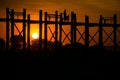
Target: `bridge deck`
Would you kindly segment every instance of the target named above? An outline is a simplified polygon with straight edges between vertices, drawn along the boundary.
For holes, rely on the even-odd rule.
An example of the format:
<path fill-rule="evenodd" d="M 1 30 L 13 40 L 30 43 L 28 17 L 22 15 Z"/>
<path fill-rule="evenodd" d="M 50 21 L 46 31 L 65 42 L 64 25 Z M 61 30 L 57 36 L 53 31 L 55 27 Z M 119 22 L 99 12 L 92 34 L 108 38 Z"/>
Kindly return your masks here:
<path fill-rule="evenodd" d="M 38 20 L 30 20 L 31 25 L 32 24 L 37 24 L 41 22 Z M 99 23 L 89 23 L 89 27 L 99 26 Z M 83 26 L 87 23 L 83 22 L 76 22 L 76 25 L 79 26 Z M 103 22 L 102 26 L 106 27 L 110 26 L 108 27 L 112 26 L 111 27 L 115 25 L 113 24 L 107 24 L 109 23 L 105 24 Z M 24 21 L 21 19 L 15 19 L 13 20 L 17 23 L 20 23 Z M 62 25 L 71 25 L 71 22 L 62 22 Z M 56 22 L 54 21 L 47 21 L 47 24 L 56 24 Z M 6 18 L 0 18 L 0 22 L 6 22 Z M 117 27 L 120 27 L 120 24 L 116 24 Z M 42 21 L 43 24 L 45 21 Z M 60 24 L 60 22 L 57 23 Z M 26 21 L 27 23 L 27 20 Z"/>

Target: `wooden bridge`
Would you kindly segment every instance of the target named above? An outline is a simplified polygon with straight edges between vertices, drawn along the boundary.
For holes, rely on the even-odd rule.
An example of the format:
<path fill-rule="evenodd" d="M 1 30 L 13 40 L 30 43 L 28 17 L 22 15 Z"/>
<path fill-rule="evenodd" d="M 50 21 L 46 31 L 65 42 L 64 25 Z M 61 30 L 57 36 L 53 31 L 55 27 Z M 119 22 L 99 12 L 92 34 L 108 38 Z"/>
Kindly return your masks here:
<path fill-rule="evenodd" d="M 63 13 L 59 13 L 56 10 L 54 14 L 50 14 L 46 12 L 42 13 L 44 12 L 41 10 L 39 12 L 39 20 L 31 20 L 30 18 L 30 14 L 26 14 L 26 9 L 22 9 L 24 10 L 21 12 L 16 12 L 12 9 L 7 8 L 6 11 L 6 18 L 0 18 L 0 22 L 6 22 L 6 50 L 14 50 L 14 36 L 13 39 L 11 41 L 11 49 L 10 46 L 10 35 L 11 33 L 11 37 L 15 35 L 14 32 L 15 27 L 19 33 L 19 36 L 22 36 L 23 49 L 24 51 L 29 50 L 30 50 L 30 24 L 39 24 L 39 47 L 41 50 L 42 46 L 42 36 L 44 36 L 44 47 L 46 48 L 47 43 L 48 39 L 48 29 L 51 30 L 48 26 L 50 24 L 54 24 L 55 26 L 55 32 L 50 31 L 52 35 L 52 38 L 54 38 L 56 46 L 58 42 L 62 45 L 63 41 L 64 42 L 67 37 L 71 44 L 75 44 L 78 43 L 81 38 L 84 40 L 85 44 L 85 46 L 89 48 L 89 45 L 90 41 L 93 40 L 96 44 L 97 45 L 102 46 L 100 47 L 104 46 L 105 42 L 110 38 L 113 42 L 114 45 L 113 46 L 115 50 L 118 46 L 116 45 L 120 43 L 117 43 L 118 36 L 116 35 L 120 34 L 120 29 L 119 31 L 120 25 L 120 24 L 117 24 L 117 17 L 115 13 L 113 17 L 104 17 L 101 15 L 100 14 L 99 23 L 90 23 L 89 20 L 89 16 L 85 16 L 85 22 L 77 22 L 76 17 L 76 13 L 72 12 L 69 16 L 66 12 L 66 9 Z M 96 27 L 96 26 L 98 27 L 98 31 L 92 36 L 90 35 L 89 28 L 92 27 Z M 113 30 L 109 35 L 103 28 L 105 27 L 112 27 L 113 29 Z M 70 32 L 68 33 L 65 32 L 63 28 L 63 25 L 69 25 L 70 27 Z M 84 33 L 81 33 L 78 28 L 80 28 L 80 26 L 84 26 L 85 30 Z M 14 24 L 21 23 L 22 25 L 22 31 L 19 30 L 19 27 Z M 104 42 L 103 40 L 103 31 L 108 37 Z M 94 37 L 97 35 L 95 34 L 99 34 L 99 38 L 97 43 L 94 39 Z M 80 37 L 78 41 L 76 40 L 77 36 L 77 32 L 79 33 Z M 63 40 L 62 34 L 63 36 L 63 32 L 64 33 L 66 37 Z M 114 35 L 113 38 L 113 40 L 111 37 L 112 33 Z M 19 19 L 19 16 L 23 17 L 21 18 L 23 19 Z M 43 31 L 43 26 L 44 28 L 44 34 Z M 67 36 L 70 35 L 70 37 Z M 44 16 L 44 21 L 43 19 Z M 52 17 L 52 21 L 51 19 Z M 44 27 L 43 25 L 44 23 Z M 91 38 L 91 40 L 89 39 Z M 119 40 L 118 42 L 120 42 Z M 27 46 L 26 44 L 27 42 Z M 27 29 L 27 32 L 26 31 Z M 27 37 L 26 35 L 27 34 Z"/>

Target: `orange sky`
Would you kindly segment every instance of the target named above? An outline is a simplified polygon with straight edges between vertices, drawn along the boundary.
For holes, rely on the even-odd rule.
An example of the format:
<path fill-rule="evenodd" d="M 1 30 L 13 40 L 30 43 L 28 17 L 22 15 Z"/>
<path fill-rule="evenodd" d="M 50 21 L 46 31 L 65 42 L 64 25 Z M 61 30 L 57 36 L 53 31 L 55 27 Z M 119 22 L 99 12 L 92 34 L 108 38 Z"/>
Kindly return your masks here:
<path fill-rule="evenodd" d="M 30 13 L 31 14 L 31 18 L 34 19 L 39 19 L 37 18 L 39 10 L 41 9 L 45 12 L 46 11 L 50 13 L 54 13 L 57 9 L 59 12 L 63 12 L 65 8 L 69 14 L 72 10 L 73 11 L 77 13 L 77 20 L 80 21 L 84 22 L 84 16 L 86 15 L 90 16 L 90 21 L 93 22 L 98 22 L 99 18 L 99 15 L 102 14 L 104 16 L 113 16 L 114 13 L 116 13 L 118 17 L 117 17 L 119 21 L 117 22 L 120 23 L 120 8 L 118 7 L 120 7 L 119 3 L 120 5 L 120 0 L 0 0 L 0 6 L 1 4 L 0 11 L 0 18 L 1 18 L 5 17 L 5 12 L 7 7 L 10 8 L 15 9 L 17 11 L 22 11 L 24 7 L 26 10 L 27 8 L 27 13 Z M 0 22 L 0 37 L 5 38 L 5 24 L 4 24 Z"/>
<path fill-rule="evenodd" d="M 28 13 L 30 13 L 34 15 L 39 13 L 37 12 L 41 9 L 45 11 L 53 13 L 54 11 L 55 13 L 55 10 L 61 11 L 61 12 L 65 9 L 69 10 L 68 11 L 68 12 L 73 11 L 75 11 L 78 15 L 76 16 L 79 16 L 79 19 L 83 19 L 84 15 L 88 15 L 92 18 L 94 19 L 95 18 L 99 18 L 99 15 L 102 14 L 105 16 L 111 16 L 115 13 L 117 13 L 119 18 L 120 18 L 120 8 L 118 7 L 120 7 L 119 3 L 120 5 L 120 0 L 63 0 L 65 1 L 59 0 L 18 0 L 20 1 L 16 0 L 0 0 L 0 6 L 1 4 L 0 11 L 0 17 L 3 17 L 3 15 L 5 12 L 5 8 L 12 8 L 16 10 L 23 10 L 21 9 L 26 8 Z"/>

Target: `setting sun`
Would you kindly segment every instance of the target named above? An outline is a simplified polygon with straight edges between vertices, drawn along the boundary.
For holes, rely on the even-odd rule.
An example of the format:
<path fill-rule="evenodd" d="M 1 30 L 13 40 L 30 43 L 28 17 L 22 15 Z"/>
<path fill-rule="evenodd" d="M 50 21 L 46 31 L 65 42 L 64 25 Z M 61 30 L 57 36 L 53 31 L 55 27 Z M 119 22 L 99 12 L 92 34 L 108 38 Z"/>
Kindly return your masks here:
<path fill-rule="evenodd" d="M 33 33 L 32 36 L 33 39 L 37 39 L 39 36 L 37 33 Z"/>

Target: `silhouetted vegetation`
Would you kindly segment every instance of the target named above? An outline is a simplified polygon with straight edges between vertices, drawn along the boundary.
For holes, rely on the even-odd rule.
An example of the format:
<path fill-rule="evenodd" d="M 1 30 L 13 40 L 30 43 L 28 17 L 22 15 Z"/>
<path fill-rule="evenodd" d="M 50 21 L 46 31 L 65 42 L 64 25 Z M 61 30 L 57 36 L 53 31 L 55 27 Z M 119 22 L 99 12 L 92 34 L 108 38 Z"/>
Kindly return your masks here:
<path fill-rule="evenodd" d="M 58 48 L 60 48 L 60 44 L 58 42 L 57 46 L 54 42 L 48 41 L 47 40 L 46 47 L 49 52 L 54 51 Z M 39 50 L 39 39 L 35 39 L 31 41 L 31 50 Z M 43 51 L 45 46 L 44 45 L 44 39 L 42 39 L 42 49 Z"/>
<path fill-rule="evenodd" d="M 75 64 L 88 63 L 96 63 L 96 61 L 100 62 L 101 63 L 105 63 L 103 62 L 108 61 L 109 64 L 109 60 L 112 61 L 116 60 L 117 58 L 118 60 L 119 53 L 118 55 L 119 51 L 110 51 L 105 49 L 105 47 L 99 47 L 99 45 L 97 45 L 93 46 L 88 49 L 87 47 L 86 49 L 86 46 L 80 43 L 72 44 L 60 45 L 60 43 L 56 44 L 54 42 L 48 41 L 46 47 L 47 45 L 46 49 L 44 45 L 44 40 L 42 40 L 42 49 L 39 49 L 39 40 L 37 39 L 35 39 L 31 41 L 30 51 L 28 54 L 28 51 L 24 52 L 24 55 L 22 49 L 19 47 L 22 45 L 18 45 L 22 42 L 19 40 L 21 39 L 17 40 L 17 36 L 13 38 L 15 39 L 14 41 L 17 48 L 13 48 L 15 49 L 15 52 L 11 51 L 7 52 L 6 50 L 5 52 L 6 54 L 9 53 L 9 55 L 13 55 L 13 57 L 15 57 L 18 61 L 22 61 L 20 60 L 25 59 L 25 61 L 23 61 L 23 63 L 27 61 L 27 62 L 31 62 L 32 60 L 32 62 L 45 63 L 45 64 L 48 63 L 61 64 L 68 63 L 72 64 L 71 63 Z M 0 39 L 0 47 L 1 53 L 5 48 L 5 41 L 2 39 Z M 17 49 L 19 48 L 20 50 Z M 20 58 L 17 58 L 18 57 Z"/>
<path fill-rule="evenodd" d="M 3 58 L 3 61 L 9 63 L 15 63 L 16 65 L 16 79 L 22 79 L 29 78 L 40 79 L 47 76 L 47 77 L 49 76 L 51 78 L 54 76 L 52 75 L 60 77 L 60 72 L 63 72 L 62 77 L 68 76 L 68 78 L 75 77 L 75 76 L 78 77 L 78 74 L 83 77 L 83 76 L 86 77 L 85 79 L 89 76 L 91 76 L 92 79 L 96 77 L 96 72 L 98 78 L 100 77 L 101 79 L 106 78 L 107 74 L 111 75 L 112 78 L 113 74 L 112 72 L 115 72 L 111 65 L 115 65 L 115 66 L 119 63 L 119 59 L 120 55 L 119 52 L 111 51 L 105 49 L 105 47 L 101 48 L 97 45 L 93 46 L 88 49 L 87 50 L 86 46 L 80 43 L 72 44 L 67 44 L 63 46 L 58 43 L 57 45 L 53 42 L 48 41 L 47 43 L 47 47 L 48 48 L 44 49 L 44 40 L 42 40 L 42 50 L 39 49 L 39 41 L 40 40 L 36 39 L 32 41 L 31 42 L 31 48 L 30 53 L 26 52 L 27 55 L 23 55 L 22 51 L 15 52 L 14 55 L 12 51 L 6 52 L 10 54 L 6 54 Z M 46 67 L 42 66 L 44 64 L 60 64 L 59 67 L 56 67 L 48 65 Z M 4 49 L 5 43 L 3 39 L 0 39 L 1 49 Z M 68 66 L 64 67 L 64 69 L 61 67 L 60 66 L 64 64 L 68 64 Z M 41 74 L 43 75 L 41 77 L 37 77 Z M 75 71 L 78 71 L 79 73 L 75 73 Z M 74 66 L 72 65 L 69 64 L 74 64 Z M 70 70 L 68 69 L 69 67 L 70 69 Z M 15 42 L 18 43 L 20 42 Z M 64 72 L 65 70 L 65 74 Z"/>
<path fill-rule="evenodd" d="M 14 35 L 14 36 L 10 38 L 10 42 L 13 43 L 14 49 L 18 50 L 16 49 L 22 49 L 23 47 L 22 48 L 23 41 L 23 37 L 20 35 Z"/>

